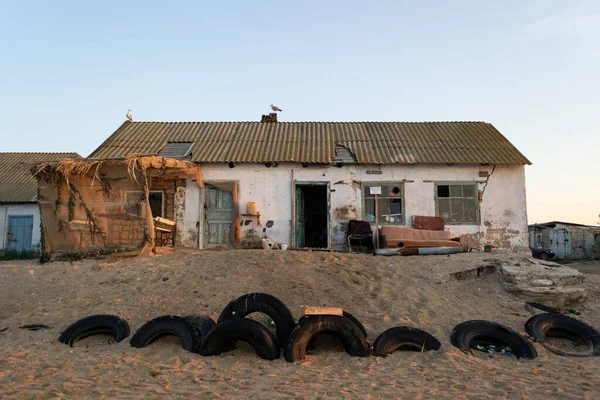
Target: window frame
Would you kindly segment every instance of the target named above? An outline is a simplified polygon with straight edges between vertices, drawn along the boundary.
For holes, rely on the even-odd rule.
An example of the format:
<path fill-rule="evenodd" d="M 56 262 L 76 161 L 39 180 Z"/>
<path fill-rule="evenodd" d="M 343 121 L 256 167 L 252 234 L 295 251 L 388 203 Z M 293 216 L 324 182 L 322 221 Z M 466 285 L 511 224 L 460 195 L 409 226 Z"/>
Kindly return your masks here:
<path fill-rule="evenodd" d="M 405 181 L 361 181 L 360 185 L 361 193 L 361 215 L 364 221 L 368 221 L 365 211 L 366 211 L 365 202 L 366 189 L 371 186 L 397 186 L 401 188 L 401 192 L 400 196 L 392 197 L 388 196 L 382 197 L 378 197 L 378 199 L 385 198 L 383 199 L 397 198 L 401 198 L 401 207 L 402 219 L 400 223 L 396 222 L 378 221 L 379 225 L 400 226 L 406 226 L 407 221 L 406 214 L 406 203 L 405 199 L 406 195 L 405 188 Z M 371 222 L 369 223 L 375 224 L 375 221 Z"/>
<path fill-rule="evenodd" d="M 152 193 L 160 193 L 162 198 L 161 201 L 161 210 L 162 218 L 166 218 L 165 215 L 165 190 L 156 189 L 154 190 L 149 190 L 149 194 Z M 125 204 L 125 209 L 127 206 L 127 194 L 131 193 L 144 195 L 144 191 L 138 190 L 125 190 L 124 193 L 123 197 L 123 201 Z M 152 217 L 155 218 L 154 214 Z"/>
<path fill-rule="evenodd" d="M 474 187 L 474 194 L 473 201 L 475 202 L 476 212 L 476 221 L 464 221 L 458 222 L 446 221 L 444 218 L 444 225 L 458 225 L 477 226 L 481 225 L 480 203 L 478 198 L 478 194 L 479 188 L 478 186 L 479 182 L 467 181 L 435 181 L 434 184 L 435 216 L 440 217 L 439 213 L 438 190 L 438 186 L 442 186 L 463 185 L 461 186 L 469 185 Z M 465 199 L 465 197 L 453 197 L 456 198 Z M 454 198 L 449 195 L 448 199 Z"/>

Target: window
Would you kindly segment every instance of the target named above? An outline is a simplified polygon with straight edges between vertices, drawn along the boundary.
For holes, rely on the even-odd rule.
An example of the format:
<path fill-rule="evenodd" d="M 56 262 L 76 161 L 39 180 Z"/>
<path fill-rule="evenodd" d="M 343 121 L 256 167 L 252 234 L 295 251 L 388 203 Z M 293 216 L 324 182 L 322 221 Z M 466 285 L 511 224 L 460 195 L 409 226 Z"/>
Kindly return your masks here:
<path fill-rule="evenodd" d="M 125 201 L 127 204 L 125 207 L 125 213 L 141 216 L 142 214 L 142 208 L 144 201 L 144 193 L 140 191 L 129 191 L 125 193 Z M 149 202 L 153 217 L 164 217 L 164 198 L 163 191 L 157 190 L 151 190 L 149 194 Z"/>
<path fill-rule="evenodd" d="M 477 191 L 477 183 L 459 183 L 441 184 L 439 183 L 435 185 L 436 212 L 438 216 L 444 219 L 445 224 L 465 224 L 478 225 L 479 213 Z"/>
<path fill-rule="evenodd" d="M 171 158 L 183 158 L 189 155 L 191 148 L 194 143 L 192 142 L 169 142 L 158 152 L 158 156 L 166 157 Z"/>
<path fill-rule="evenodd" d="M 395 224 L 399 225 L 404 224 L 404 215 L 403 198 L 404 192 L 402 183 L 390 182 L 370 182 L 361 184 L 363 200 L 363 216 L 365 220 L 375 223 L 375 194 L 371 194 L 377 189 L 370 188 L 380 188 L 382 194 L 377 194 L 377 204 L 378 220 L 379 224 Z"/>

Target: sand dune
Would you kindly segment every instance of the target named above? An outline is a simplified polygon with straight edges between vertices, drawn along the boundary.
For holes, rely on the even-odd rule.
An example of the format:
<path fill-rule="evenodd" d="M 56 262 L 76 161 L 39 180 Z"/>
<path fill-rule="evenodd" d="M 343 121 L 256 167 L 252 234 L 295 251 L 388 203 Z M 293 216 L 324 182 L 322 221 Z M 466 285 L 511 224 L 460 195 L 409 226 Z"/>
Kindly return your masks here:
<path fill-rule="evenodd" d="M 558 357 L 536 344 L 539 358 L 529 361 L 497 356 L 492 359 L 468 356 L 450 346 L 449 335 L 456 323 L 471 319 L 487 319 L 502 323 L 522 333 L 528 315 L 521 300 L 504 292 L 494 275 L 459 282 L 449 274 L 482 263 L 489 254 L 417 257 L 375 257 L 367 255 L 249 250 L 243 251 L 180 252 L 108 264 L 98 261 L 38 265 L 22 261 L 0 263 L 0 328 L 9 327 L 0 337 L 0 394 L 2 398 L 26 399 L 65 398 L 121 398 L 125 399 L 176 398 L 227 399 L 307 398 L 465 398 L 600 399 L 600 360 Z M 371 341 L 385 329 L 402 323 L 428 330 L 443 343 L 439 352 L 419 353 L 398 352 L 386 358 L 352 358 L 335 346 L 316 348 L 304 362 L 289 364 L 282 359 L 270 362 L 259 359 L 247 345 L 218 357 L 203 357 L 180 350 L 177 341 L 165 338 L 141 350 L 130 347 L 127 340 L 117 345 L 91 338 L 71 348 L 57 342 L 60 331 L 79 318 L 96 313 L 114 313 L 128 320 L 133 332 L 150 318 L 165 314 L 206 314 L 216 319 L 224 306 L 233 298 L 250 291 L 266 292 L 281 298 L 298 318 L 303 305 L 339 306 L 351 312 L 365 324 Z M 580 318 L 600 328 L 599 275 L 589 275 L 586 281 L 592 292 Z M 51 330 L 33 332 L 17 329 L 25 323 L 45 323 L 55 327 Z"/>

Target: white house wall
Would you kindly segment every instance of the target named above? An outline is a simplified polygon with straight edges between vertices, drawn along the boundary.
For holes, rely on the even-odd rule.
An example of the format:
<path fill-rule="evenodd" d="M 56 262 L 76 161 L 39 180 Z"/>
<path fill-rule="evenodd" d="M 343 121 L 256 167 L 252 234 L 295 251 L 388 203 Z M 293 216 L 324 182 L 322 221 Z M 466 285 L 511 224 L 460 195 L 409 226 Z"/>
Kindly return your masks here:
<path fill-rule="evenodd" d="M 479 177 L 479 171 L 492 171 L 492 166 L 400 165 L 373 166 L 353 165 L 338 167 L 309 166 L 305 168 L 296 164 L 283 164 L 269 168 L 261 164 L 239 164 L 232 168 L 225 164 L 202 164 L 203 182 L 238 181 L 241 245 L 265 237 L 281 243 L 291 243 L 292 211 L 292 181 L 322 181 L 329 182 L 331 193 L 330 245 L 337 250 L 345 247 L 345 228 L 349 219 L 362 219 L 362 203 L 361 182 L 394 181 L 409 181 L 404 184 L 405 220 L 407 226 L 412 226 L 412 216 L 435 216 L 434 181 L 479 182 L 479 190 L 483 190 L 485 178 Z M 501 249 L 526 250 L 528 241 L 524 166 L 497 166 L 486 187 L 480 207 L 480 225 L 447 225 L 446 229 L 473 247 L 481 247 L 485 244 L 491 244 Z M 185 226 L 178 226 L 178 233 L 183 236 L 182 245 L 202 247 L 202 214 L 203 201 L 201 191 L 191 180 L 186 187 Z M 256 217 L 246 216 L 246 202 L 255 202 L 261 215 L 261 226 L 257 225 Z M 373 175 L 366 171 L 380 170 L 381 174 Z"/>
<path fill-rule="evenodd" d="M 41 238 L 40 219 L 39 207 L 37 203 L 25 203 L 21 204 L 8 204 L 0 205 L 0 250 L 6 249 L 7 239 L 6 235 L 8 227 L 8 221 L 10 216 L 33 216 L 32 247 L 34 249 L 39 248 Z"/>

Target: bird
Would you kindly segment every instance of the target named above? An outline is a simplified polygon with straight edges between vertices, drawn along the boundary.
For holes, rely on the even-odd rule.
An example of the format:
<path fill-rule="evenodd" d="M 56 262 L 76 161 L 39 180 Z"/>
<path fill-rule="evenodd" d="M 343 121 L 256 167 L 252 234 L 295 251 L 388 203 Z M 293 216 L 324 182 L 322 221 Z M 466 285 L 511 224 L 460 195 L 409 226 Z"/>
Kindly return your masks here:
<path fill-rule="evenodd" d="M 272 103 L 270 106 L 273 111 L 278 112 L 282 112 L 282 109 L 278 108 L 280 107 L 274 106 Z"/>
<path fill-rule="evenodd" d="M 134 120 L 133 119 L 132 113 L 131 111 L 133 110 L 129 109 L 128 110 L 128 111 L 126 115 L 127 119 L 130 121 Z"/>

